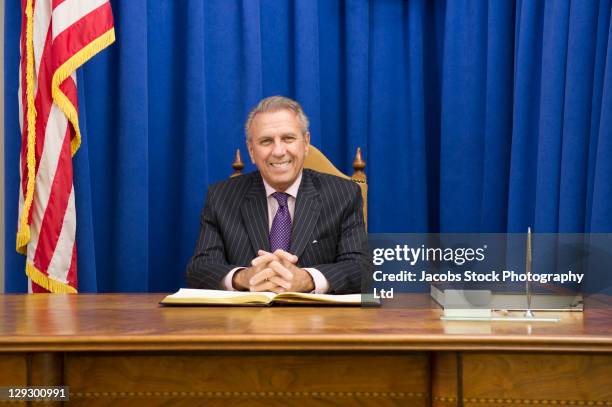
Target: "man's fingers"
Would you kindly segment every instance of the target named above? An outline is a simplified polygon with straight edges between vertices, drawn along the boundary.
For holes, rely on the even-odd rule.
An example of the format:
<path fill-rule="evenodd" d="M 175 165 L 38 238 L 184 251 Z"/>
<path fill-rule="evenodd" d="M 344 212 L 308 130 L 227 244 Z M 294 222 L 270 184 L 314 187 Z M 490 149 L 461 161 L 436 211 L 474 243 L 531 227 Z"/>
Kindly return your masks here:
<path fill-rule="evenodd" d="M 266 254 L 257 257 L 251 261 L 251 265 L 256 268 L 259 267 L 263 266 L 268 263 L 276 259 L 276 257 L 274 254 L 265 252 Z"/>
<path fill-rule="evenodd" d="M 275 260 L 276 261 L 272 261 L 269 265 L 270 270 L 271 269 L 277 274 L 284 279 L 290 282 L 293 278 L 293 274 L 288 268 L 284 266 L 279 262 Z"/>
<path fill-rule="evenodd" d="M 261 284 L 255 285 L 250 286 L 250 291 L 274 291 L 274 289 L 279 289 L 280 287 L 275 284 L 271 281 L 265 281 Z"/>
<path fill-rule="evenodd" d="M 249 281 L 249 286 L 257 286 L 265 283 L 269 281 L 273 282 L 274 284 L 282 287 L 288 290 L 291 288 L 291 282 L 284 278 L 279 275 L 276 271 L 271 268 L 266 268 L 252 277 Z M 291 272 L 289 275 L 292 278 Z"/>
<path fill-rule="evenodd" d="M 263 257 L 262 261 L 267 260 L 272 258 L 269 256 L 274 256 L 280 260 L 286 260 L 291 263 L 296 264 L 299 258 L 293 254 L 288 252 L 281 249 L 277 249 L 273 254 L 264 250 L 258 250 L 258 259 Z"/>
<path fill-rule="evenodd" d="M 277 294 L 282 293 L 288 291 L 282 287 L 277 286 L 269 290 L 270 291 L 275 292 Z"/>
<path fill-rule="evenodd" d="M 254 286 L 262 283 L 263 282 L 276 275 L 276 272 L 272 269 L 268 267 L 257 273 L 254 276 L 253 275 L 249 281 L 249 285 Z"/>
<path fill-rule="evenodd" d="M 279 259 L 283 260 L 283 259 L 288 261 L 293 264 L 297 264 L 298 257 L 293 254 L 292 254 L 281 249 L 277 249 L 273 254 L 277 256 Z"/>
<path fill-rule="evenodd" d="M 285 290 L 290 290 L 291 288 L 291 282 L 284 279 L 277 275 L 274 276 L 269 278 L 269 280 L 278 286 L 282 287 Z"/>

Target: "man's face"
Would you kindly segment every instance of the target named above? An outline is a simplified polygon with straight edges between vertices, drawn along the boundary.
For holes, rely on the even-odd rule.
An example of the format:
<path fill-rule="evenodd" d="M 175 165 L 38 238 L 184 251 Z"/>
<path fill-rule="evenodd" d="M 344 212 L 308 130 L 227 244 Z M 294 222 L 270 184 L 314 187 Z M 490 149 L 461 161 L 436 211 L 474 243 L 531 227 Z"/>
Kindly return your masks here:
<path fill-rule="evenodd" d="M 275 112 L 258 113 L 251 123 L 250 132 L 250 139 L 248 143 L 248 148 L 252 161 L 256 165 L 265 181 L 277 191 L 284 191 L 293 184 L 302 169 L 305 157 L 307 153 L 310 141 L 310 133 L 303 134 L 297 115 L 288 109 Z"/>

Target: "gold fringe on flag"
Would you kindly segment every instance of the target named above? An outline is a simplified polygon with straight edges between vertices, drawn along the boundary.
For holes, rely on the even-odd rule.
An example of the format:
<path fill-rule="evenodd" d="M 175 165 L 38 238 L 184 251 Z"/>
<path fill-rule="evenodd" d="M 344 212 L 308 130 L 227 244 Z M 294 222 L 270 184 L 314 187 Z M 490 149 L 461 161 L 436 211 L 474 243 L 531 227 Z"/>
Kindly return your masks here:
<path fill-rule="evenodd" d="M 80 146 L 81 142 L 81 135 L 78 120 L 78 113 L 76 108 L 65 94 L 61 91 L 60 87 L 61 83 L 65 80 L 78 68 L 99 52 L 110 45 L 115 41 L 115 35 L 114 28 L 111 29 L 88 44 L 62 64 L 55 72 L 52 79 L 52 94 L 53 100 L 67 117 L 75 130 L 75 137 L 71 142 L 71 154 L 74 155 Z"/>
<path fill-rule="evenodd" d="M 33 7 L 32 0 L 27 0 L 25 12 L 26 16 L 26 77 L 27 121 L 28 130 L 27 134 L 26 161 L 27 174 L 28 178 L 24 199 L 24 205 L 21 219 L 19 224 L 16 241 L 16 250 L 22 254 L 27 254 L 27 245 L 30 240 L 30 229 L 28 221 L 33 200 L 35 184 L 35 167 L 36 117 L 36 113 L 34 101 L 34 62 L 33 39 Z"/>
<path fill-rule="evenodd" d="M 53 293 L 57 293 L 72 294 L 77 293 L 77 289 L 65 283 L 60 282 L 51 278 L 47 275 L 39 270 L 33 265 L 27 262 L 26 267 L 26 275 L 35 283 L 49 291 Z"/>

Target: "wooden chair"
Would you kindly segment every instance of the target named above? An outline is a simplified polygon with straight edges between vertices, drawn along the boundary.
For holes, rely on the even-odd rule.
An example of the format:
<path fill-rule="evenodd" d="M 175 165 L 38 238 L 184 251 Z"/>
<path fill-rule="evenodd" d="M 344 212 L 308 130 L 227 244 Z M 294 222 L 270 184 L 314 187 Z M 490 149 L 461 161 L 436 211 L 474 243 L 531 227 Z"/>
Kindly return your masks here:
<path fill-rule="evenodd" d="M 366 164 L 363 160 L 361 154 L 361 150 L 358 146 L 355 158 L 352 165 L 354 170 L 353 176 L 349 176 L 339 171 L 323 153 L 311 144 L 304 163 L 304 167 L 325 173 L 337 176 L 345 179 L 349 179 L 357 183 L 361 189 L 363 200 L 364 221 L 367 228 L 367 191 L 368 189 L 366 176 L 364 171 Z M 235 159 L 232 165 L 234 172 L 231 177 L 241 175 L 245 165 L 241 158 L 240 149 L 237 149 Z"/>

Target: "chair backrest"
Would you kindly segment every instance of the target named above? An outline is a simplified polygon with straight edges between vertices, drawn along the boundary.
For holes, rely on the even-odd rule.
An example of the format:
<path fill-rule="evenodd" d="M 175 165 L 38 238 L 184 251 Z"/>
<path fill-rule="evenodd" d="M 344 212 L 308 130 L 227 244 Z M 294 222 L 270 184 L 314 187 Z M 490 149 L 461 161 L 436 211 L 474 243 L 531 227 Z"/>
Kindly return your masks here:
<path fill-rule="evenodd" d="M 364 172 L 366 164 L 363 160 L 361 154 L 361 150 L 358 146 L 355 158 L 353 162 L 353 166 L 354 172 L 352 176 L 347 175 L 338 170 L 322 152 L 311 144 L 307 155 L 304 162 L 304 167 L 320 172 L 337 176 L 342 178 L 349 179 L 357 183 L 361 189 L 363 200 L 364 221 L 367 228 L 367 196 L 368 188 L 366 176 Z M 232 165 L 234 172 L 231 177 L 241 175 L 244 165 L 241 158 L 240 149 L 237 149 L 235 159 Z"/>

